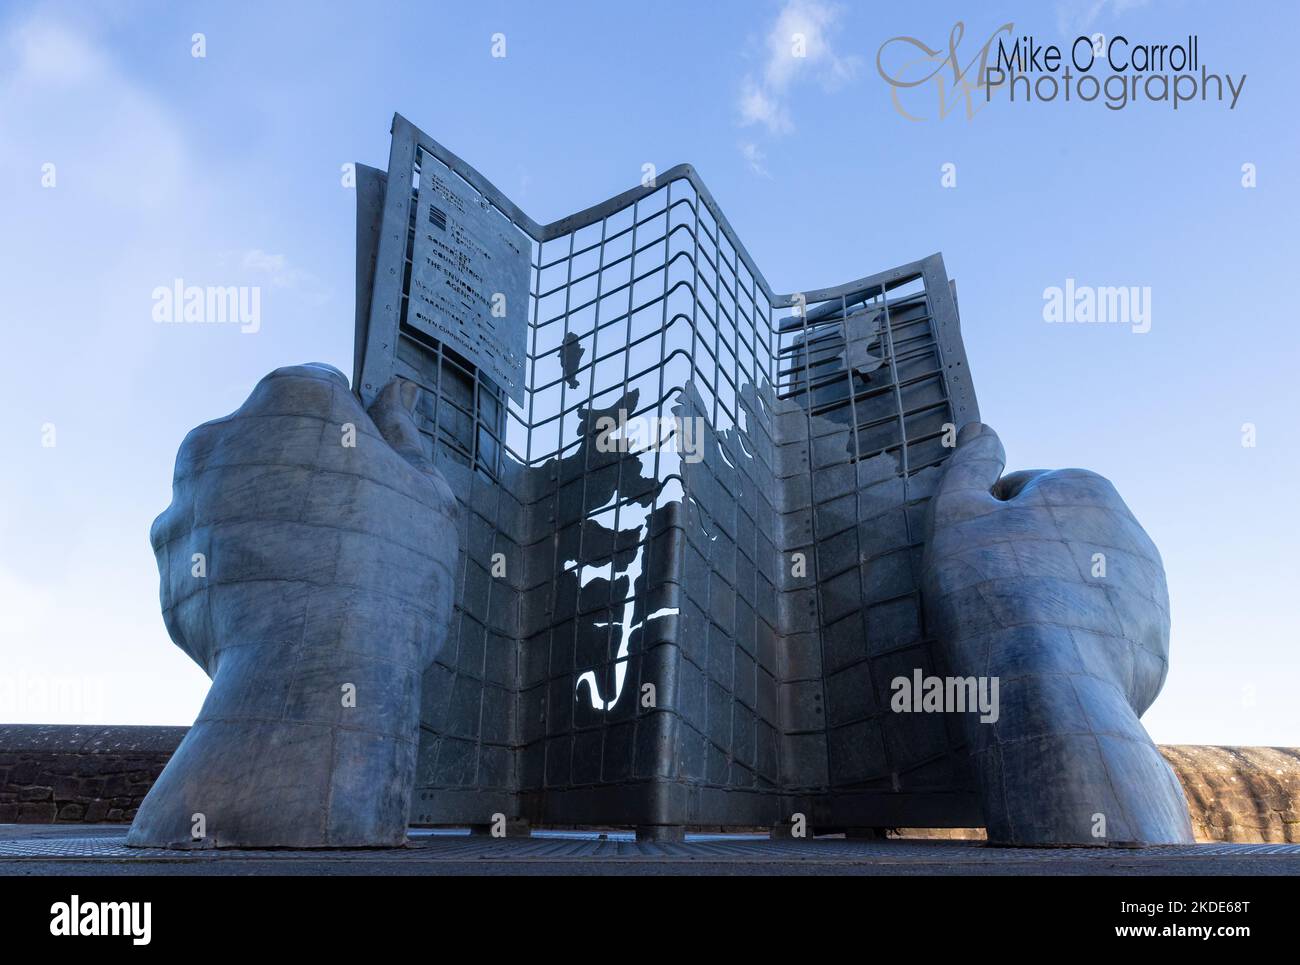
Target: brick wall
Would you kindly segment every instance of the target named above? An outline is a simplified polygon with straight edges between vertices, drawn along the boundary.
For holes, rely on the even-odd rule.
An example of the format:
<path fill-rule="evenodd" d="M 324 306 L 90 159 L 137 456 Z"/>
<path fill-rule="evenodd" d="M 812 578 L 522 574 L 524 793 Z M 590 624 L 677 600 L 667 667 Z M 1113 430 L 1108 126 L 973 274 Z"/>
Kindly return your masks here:
<path fill-rule="evenodd" d="M 185 734 L 186 727 L 29 725 L 0 725 L 0 823 L 128 822 Z"/>

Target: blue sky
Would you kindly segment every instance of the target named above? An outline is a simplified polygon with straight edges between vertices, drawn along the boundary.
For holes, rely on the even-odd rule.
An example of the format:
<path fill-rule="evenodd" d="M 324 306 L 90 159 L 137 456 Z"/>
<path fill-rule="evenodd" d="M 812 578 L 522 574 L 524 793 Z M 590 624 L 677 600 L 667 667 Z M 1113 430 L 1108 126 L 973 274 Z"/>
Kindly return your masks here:
<path fill-rule="evenodd" d="M 354 199 L 339 175 L 346 161 L 386 165 L 390 116 L 398 110 L 477 167 L 538 221 L 551 221 L 638 183 L 644 164 L 694 163 L 777 292 L 829 286 L 940 250 L 959 290 L 964 336 L 984 419 L 1002 434 L 1011 468 L 1084 466 L 1109 476 L 1163 551 L 1173 606 L 1172 669 L 1164 693 L 1143 720 L 1160 743 L 1300 744 L 1294 696 L 1300 672 L 1294 611 L 1300 460 L 1287 413 L 1298 410 L 1293 286 L 1300 150 L 1284 39 L 1300 28 L 1300 7 L 1261 3 L 1249 18 L 1224 3 L 1168 2 L 841 5 L 777 3 L 177 4 L 6 4 L 0 14 L 0 258 L 7 284 L 0 308 L 8 363 L 0 396 L 13 436 L 0 484 L 0 719 L 56 722 L 189 723 L 206 693 L 207 677 L 168 642 L 157 607 L 157 575 L 147 541 L 149 522 L 168 503 L 174 450 L 189 427 L 235 408 L 262 374 L 282 364 L 318 359 L 351 371 Z M 1093 31 L 1170 45 L 1195 32 L 1209 70 L 1248 75 L 1238 105 L 1138 103 L 1114 113 L 1098 103 L 992 104 L 968 119 L 962 109 L 938 119 L 923 88 L 907 103 L 926 120 L 901 117 L 875 64 L 887 39 L 907 35 L 944 49 L 954 22 L 969 16 L 960 52 L 964 63 L 1001 24 L 1059 45 Z M 178 277 L 188 284 L 261 286 L 262 327 L 155 325 L 150 293 Z M 1045 323 L 1043 291 L 1070 278 L 1081 285 L 1150 287 L 1152 330 Z M 781 56 L 792 26 L 809 36 L 808 55 L 795 65 Z M 1241 187 L 1244 163 L 1256 165 L 1257 188 Z M 942 165 L 956 164 L 957 187 L 941 186 Z M 506 57 L 492 58 L 492 34 L 505 34 Z M 206 35 L 206 57 L 191 56 L 193 33 Z M 1241 446 L 1245 422 L 1256 425 L 1257 446 Z M 41 186 L 44 164 L 54 164 L 55 187 Z"/>

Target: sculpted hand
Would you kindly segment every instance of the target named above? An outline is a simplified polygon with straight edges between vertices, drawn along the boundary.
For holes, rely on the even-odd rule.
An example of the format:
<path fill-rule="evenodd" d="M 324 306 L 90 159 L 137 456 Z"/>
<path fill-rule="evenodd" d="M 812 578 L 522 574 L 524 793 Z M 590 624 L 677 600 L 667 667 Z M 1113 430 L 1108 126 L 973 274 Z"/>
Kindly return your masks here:
<path fill-rule="evenodd" d="M 973 715 L 965 715 L 990 841 L 1023 845 L 1191 842 L 1192 836 L 1183 790 L 1138 720 L 1159 693 L 1167 672 L 1170 620 L 1167 588 L 1159 553 L 1109 481 L 1086 470 L 1033 471 L 1001 476 L 1006 456 L 995 432 L 975 422 L 964 427 L 931 506 L 933 528 L 924 559 L 922 583 L 927 615 L 955 675 L 997 677 L 1001 704 L 997 722 L 982 723 Z"/>
<path fill-rule="evenodd" d="M 176 463 L 172 504 L 155 520 L 150 537 L 160 566 L 162 612 L 172 640 L 210 675 L 213 683 L 198 718 L 144 802 L 127 839 L 136 846 L 207 847 L 400 845 L 404 840 L 414 774 L 421 676 L 447 636 L 458 548 L 458 507 L 449 487 L 425 456 L 411 413 L 419 389 L 399 379 L 388 386 L 367 414 L 339 371 L 320 364 L 278 369 L 263 379 L 237 412 L 194 429 L 182 444 Z"/>

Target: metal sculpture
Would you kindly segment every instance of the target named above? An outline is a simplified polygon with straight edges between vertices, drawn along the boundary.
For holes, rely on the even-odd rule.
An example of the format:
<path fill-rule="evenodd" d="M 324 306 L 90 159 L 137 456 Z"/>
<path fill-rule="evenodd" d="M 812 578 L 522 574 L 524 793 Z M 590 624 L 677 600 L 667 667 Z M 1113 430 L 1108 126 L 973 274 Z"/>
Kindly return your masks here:
<path fill-rule="evenodd" d="M 546 226 L 532 220 L 467 164 L 398 115 L 387 172 L 358 165 L 357 306 L 352 421 L 391 403 L 394 379 L 409 385 L 411 414 L 400 418 L 405 450 L 435 465 L 459 512 L 458 541 L 445 538 L 454 512 L 440 502 L 403 539 L 430 555 L 407 566 L 377 554 L 332 560 L 341 582 L 396 581 L 404 600 L 432 572 L 452 574 L 428 589 L 431 614 L 452 600 L 448 633 L 402 666 L 432 658 L 418 689 L 419 742 L 410 812 L 412 823 L 526 828 L 529 823 L 631 825 L 645 838 L 679 838 L 689 825 L 864 832 L 895 826 L 982 826 L 1013 844 L 1186 840 L 1185 804 L 1136 720 L 1163 681 L 1167 613 L 1158 558 L 1119 500 L 1067 473 L 1026 482 L 987 528 L 991 539 L 1046 565 L 1059 561 L 1038 530 L 1018 532 L 1019 500 L 1055 499 L 1073 522 L 1061 541 L 1078 554 L 1098 540 L 1121 540 L 1120 573 L 1146 581 L 1117 595 L 1110 635 L 1096 653 L 1076 648 L 1069 696 L 1049 678 L 1062 657 L 1043 611 L 1059 604 L 1061 625 L 1091 630 L 1098 588 L 1081 579 L 1066 588 L 999 569 L 1038 637 L 1008 632 L 982 665 L 970 649 L 978 603 L 948 589 L 968 568 L 955 491 L 975 460 L 953 441 L 980 418 L 960 333 L 956 291 L 938 254 L 829 289 L 779 295 L 771 289 L 693 169 L 680 165 L 606 202 Z M 969 708 L 901 709 L 894 699 L 900 679 L 1017 674 L 999 715 L 972 715 Z M 1067 740 L 998 771 L 1046 716 Z M 149 806 L 136 839 L 175 838 L 184 823 Z M 402 793 L 383 783 L 387 837 Z M 985 488 L 1008 496 L 1022 479 L 991 474 Z M 244 443 L 252 451 L 296 445 L 264 433 Z M 1093 521 L 1084 491 L 1105 503 L 1105 522 Z M 1005 799 L 990 793 L 994 776 L 1018 784 Z M 252 729 L 233 735 L 254 751 L 263 743 Z M 1082 693 L 1097 701 L 1078 726 Z M 1020 788 L 1046 776 L 1052 790 Z M 935 492 L 950 494 L 930 517 Z"/>

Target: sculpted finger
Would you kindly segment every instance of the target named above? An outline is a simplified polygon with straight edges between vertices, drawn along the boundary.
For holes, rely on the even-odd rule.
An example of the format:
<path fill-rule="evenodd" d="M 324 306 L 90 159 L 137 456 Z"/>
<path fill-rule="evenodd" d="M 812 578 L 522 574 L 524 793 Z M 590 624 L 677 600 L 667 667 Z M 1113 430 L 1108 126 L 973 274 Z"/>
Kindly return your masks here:
<path fill-rule="evenodd" d="M 1048 472 L 1047 470 L 1021 470 L 1001 477 L 994 485 L 992 491 L 994 496 L 998 499 L 1004 501 L 1012 500 L 1017 496 L 1031 483 Z"/>
<path fill-rule="evenodd" d="M 969 423 L 959 432 L 957 448 L 948 461 L 935 498 L 937 519 L 941 522 L 951 522 L 984 514 L 996 506 L 999 500 L 992 494 L 1005 466 L 1005 452 L 999 438 L 993 429 L 981 423 Z"/>
<path fill-rule="evenodd" d="M 437 470 L 425 452 L 413 414 L 419 399 L 420 388 L 414 383 L 402 378 L 394 378 L 382 391 L 371 406 L 368 413 L 382 436 L 394 450 L 416 468 L 427 474 L 436 474 Z"/>

